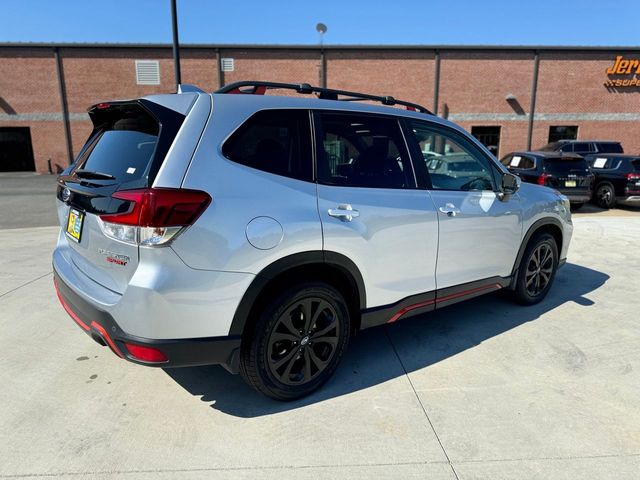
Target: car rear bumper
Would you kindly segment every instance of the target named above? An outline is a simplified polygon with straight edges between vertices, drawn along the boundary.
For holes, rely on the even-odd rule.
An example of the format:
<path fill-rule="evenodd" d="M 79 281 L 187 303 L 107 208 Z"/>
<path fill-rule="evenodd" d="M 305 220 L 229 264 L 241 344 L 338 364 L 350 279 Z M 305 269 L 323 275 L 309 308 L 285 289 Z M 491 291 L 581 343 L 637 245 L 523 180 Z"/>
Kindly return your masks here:
<path fill-rule="evenodd" d="M 559 189 L 559 192 L 567 197 L 571 203 L 585 203 L 589 201 L 592 195 L 590 191 L 580 191 L 578 192 L 570 190 L 563 189 Z"/>
<path fill-rule="evenodd" d="M 241 338 L 237 336 L 179 339 L 150 339 L 128 334 L 122 330 L 109 313 L 96 307 L 85 300 L 60 278 L 54 267 L 54 283 L 58 297 L 62 305 L 78 326 L 101 345 L 108 346 L 117 356 L 135 363 L 149 366 L 172 367 L 220 364 L 233 373 L 237 373 Z M 134 357 L 127 348 L 126 344 L 151 348 L 161 351 L 168 360 L 160 362 L 147 362 Z"/>

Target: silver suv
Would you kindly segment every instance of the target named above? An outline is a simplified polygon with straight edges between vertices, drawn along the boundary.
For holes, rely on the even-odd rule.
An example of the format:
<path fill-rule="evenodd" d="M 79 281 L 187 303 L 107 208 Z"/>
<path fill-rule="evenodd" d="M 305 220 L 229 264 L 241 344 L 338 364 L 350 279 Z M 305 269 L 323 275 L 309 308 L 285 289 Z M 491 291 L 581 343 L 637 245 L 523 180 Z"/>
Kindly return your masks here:
<path fill-rule="evenodd" d="M 480 143 L 459 127 L 414 104 L 384 97 L 291 84 L 241 81 L 210 95 L 193 87 L 181 87 L 178 93 L 96 104 L 88 112 L 95 128 L 75 161 L 58 179 L 57 200 L 61 232 L 53 257 L 55 287 L 64 309 L 87 334 L 122 358 L 140 364 L 164 367 L 217 364 L 242 375 L 251 386 L 271 398 L 290 400 L 311 393 L 333 374 L 352 336 L 361 329 L 386 324 L 504 288 L 523 304 L 539 303 L 550 289 L 557 267 L 565 261 L 572 230 L 568 199 L 550 188 L 522 183 L 505 169 Z M 286 96 L 264 95 L 274 89 L 284 89 Z"/>

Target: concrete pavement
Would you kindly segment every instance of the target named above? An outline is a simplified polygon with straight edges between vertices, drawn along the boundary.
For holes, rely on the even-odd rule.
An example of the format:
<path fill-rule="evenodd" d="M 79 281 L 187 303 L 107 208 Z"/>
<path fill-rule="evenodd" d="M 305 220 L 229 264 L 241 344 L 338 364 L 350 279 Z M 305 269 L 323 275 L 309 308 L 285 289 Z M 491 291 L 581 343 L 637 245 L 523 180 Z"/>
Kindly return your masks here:
<path fill-rule="evenodd" d="M 640 270 L 640 217 L 576 217 L 568 265 L 559 271 L 555 286 L 542 304 L 526 308 L 515 305 L 500 295 L 490 295 L 385 328 L 366 331 L 355 340 L 334 379 L 313 396 L 293 403 L 278 403 L 259 396 L 219 366 L 166 370 L 146 368 L 124 362 L 86 336 L 59 306 L 52 284 L 50 257 L 58 228 L 26 228 L 0 231 L 0 478 L 224 478 L 355 478 L 512 479 L 637 478 L 640 467 L 640 286 L 635 277 Z"/>

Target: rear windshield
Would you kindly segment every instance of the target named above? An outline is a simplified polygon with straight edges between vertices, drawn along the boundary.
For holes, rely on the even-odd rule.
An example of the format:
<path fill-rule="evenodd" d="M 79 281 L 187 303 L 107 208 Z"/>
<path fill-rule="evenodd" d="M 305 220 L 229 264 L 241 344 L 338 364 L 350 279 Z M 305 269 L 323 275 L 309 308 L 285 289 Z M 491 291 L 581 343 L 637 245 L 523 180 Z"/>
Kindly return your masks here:
<path fill-rule="evenodd" d="M 588 166 L 586 160 L 582 159 L 574 159 L 555 158 L 551 159 L 546 159 L 544 163 L 546 172 L 557 174 L 567 174 L 571 173 L 576 174 L 584 174 L 588 172 Z"/>
<path fill-rule="evenodd" d="M 101 124 L 96 126 L 97 131 L 91 144 L 84 155 L 85 160 L 81 164 L 80 168 L 93 172 L 97 172 L 113 176 L 119 183 L 142 179 L 146 174 L 158 142 L 159 126 L 157 121 L 141 107 L 133 106 L 129 108 L 117 109 L 113 112 L 103 115 Z"/>
<path fill-rule="evenodd" d="M 562 145 L 562 143 L 558 142 L 552 142 L 538 149 L 541 151 L 559 151 L 559 150 Z"/>

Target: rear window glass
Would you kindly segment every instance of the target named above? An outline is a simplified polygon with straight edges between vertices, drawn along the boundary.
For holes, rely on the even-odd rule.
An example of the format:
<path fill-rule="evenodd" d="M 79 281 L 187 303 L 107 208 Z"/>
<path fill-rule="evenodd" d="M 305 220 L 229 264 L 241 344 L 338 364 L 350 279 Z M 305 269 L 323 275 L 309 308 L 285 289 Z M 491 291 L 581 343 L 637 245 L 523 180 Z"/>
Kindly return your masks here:
<path fill-rule="evenodd" d="M 111 175 L 119 182 L 126 182 L 139 179 L 145 176 L 158 142 L 159 125 L 150 115 L 140 108 L 134 108 L 128 111 L 123 110 L 113 115 L 109 115 L 99 127 L 94 139 L 84 155 L 85 160 L 81 162 L 80 169 Z"/>
<path fill-rule="evenodd" d="M 226 158 L 246 166 L 274 174 L 308 181 L 312 180 L 313 167 L 311 149 L 311 139 L 308 110 L 265 110 L 256 113 L 239 128 L 223 146 L 223 153 Z"/>
<path fill-rule="evenodd" d="M 540 148 L 538 149 L 541 151 L 559 151 L 561 146 L 562 146 L 562 143 L 558 142 L 551 142 Z"/>
<path fill-rule="evenodd" d="M 545 169 L 547 172 L 555 174 L 584 173 L 588 171 L 588 166 L 586 160 L 580 159 L 570 159 L 572 160 L 557 158 L 559 159 L 549 159 L 545 160 Z"/>
<path fill-rule="evenodd" d="M 577 142 L 573 144 L 573 151 L 577 153 L 584 153 L 588 152 L 593 151 L 592 145 L 590 143 L 586 142 Z"/>
<path fill-rule="evenodd" d="M 607 157 L 597 157 L 589 159 L 589 164 L 592 169 L 613 169 L 618 167 L 620 160 L 615 158 Z"/>
<path fill-rule="evenodd" d="M 599 152 L 610 153 L 623 153 L 623 149 L 620 143 L 598 143 L 597 148 Z"/>

